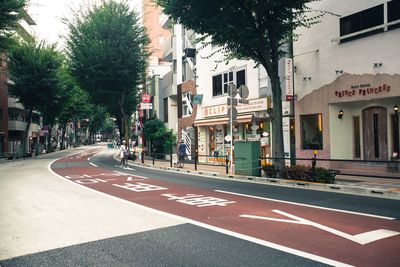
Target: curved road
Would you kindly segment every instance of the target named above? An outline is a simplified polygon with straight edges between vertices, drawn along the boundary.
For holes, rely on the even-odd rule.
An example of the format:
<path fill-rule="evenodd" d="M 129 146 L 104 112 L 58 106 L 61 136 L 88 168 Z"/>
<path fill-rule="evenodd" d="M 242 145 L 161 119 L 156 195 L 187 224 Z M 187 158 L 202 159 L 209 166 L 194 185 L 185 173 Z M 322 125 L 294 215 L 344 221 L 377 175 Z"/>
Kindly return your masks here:
<path fill-rule="evenodd" d="M 133 166 L 127 169 L 119 168 L 112 158 L 114 150 L 108 150 L 103 147 L 90 147 L 83 149 L 53 155 L 61 158 L 50 164 L 50 170 L 44 169 L 52 158 L 44 158 L 0 165 L 1 214 L 0 235 L 1 266 L 55 265 L 114 266 L 290 266 L 334 265 L 392 266 L 400 264 L 400 256 L 397 252 L 400 242 L 400 201 L 348 195 L 234 181 Z M 5 219 L 12 215 L 16 220 Z M 22 173 L 22 179 L 15 178 Z"/>

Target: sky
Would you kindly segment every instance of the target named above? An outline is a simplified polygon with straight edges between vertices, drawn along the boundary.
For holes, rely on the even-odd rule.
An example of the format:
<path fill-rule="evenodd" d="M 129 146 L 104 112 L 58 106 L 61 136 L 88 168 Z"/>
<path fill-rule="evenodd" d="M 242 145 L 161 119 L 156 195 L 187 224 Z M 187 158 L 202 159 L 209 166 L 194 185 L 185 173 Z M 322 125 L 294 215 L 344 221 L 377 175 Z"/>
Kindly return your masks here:
<path fill-rule="evenodd" d="M 49 44 L 58 43 L 59 48 L 63 48 L 63 42 L 61 36 L 65 36 L 67 33 L 67 27 L 62 23 L 62 18 L 72 18 L 72 13 L 71 8 L 75 9 L 79 8 L 83 4 L 89 2 L 99 2 L 99 0 L 29 0 L 28 5 L 28 12 L 36 23 L 37 25 L 32 28 L 34 30 L 39 40 L 44 40 Z M 127 0 L 138 12 L 141 12 L 141 0 Z"/>

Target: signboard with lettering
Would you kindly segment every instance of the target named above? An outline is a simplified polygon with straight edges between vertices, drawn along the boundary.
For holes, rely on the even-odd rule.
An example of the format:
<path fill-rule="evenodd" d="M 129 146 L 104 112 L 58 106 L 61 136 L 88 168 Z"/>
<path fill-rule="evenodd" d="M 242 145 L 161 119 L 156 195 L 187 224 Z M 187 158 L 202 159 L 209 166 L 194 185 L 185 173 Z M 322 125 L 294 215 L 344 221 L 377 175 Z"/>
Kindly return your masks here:
<path fill-rule="evenodd" d="M 141 109 L 152 109 L 152 103 L 141 103 Z"/>
<path fill-rule="evenodd" d="M 285 81 L 286 97 L 286 101 L 290 101 L 293 100 L 293 77 L 292 73 L 293 67 L 293 62 L 291 58 L 285 58 Z"/>
<path fill-rule="evenodd" d="M 387 93 L 390 91 L 391 87 L 390 85 L 385 84 L 378 86 L 371 86 L 371 84 L 360 84 L 358 85 L 351 85 L 350 89 L 336 90 L 335 92 L 335 96 L 340 98 L 343 97 L 362 96 L 375 95 L 380 94 Z"/>
<path fill-rule="evenodd" d="M 260 98 L 262 99 L 257 99 L 249 100 L 249 104 L 239 104 L 236 107 L 238 114 L 247 112 L 260 111 L 265 110 L 270 107 L 270 101 L 266 98 Z M 227 105 L 225 104 L 223 105 L 222 105 L 207 107 L 202 108 L 202 113 L 203 117 L 209 117 L 222 116 L 227 115 L 228 111 Z"/>

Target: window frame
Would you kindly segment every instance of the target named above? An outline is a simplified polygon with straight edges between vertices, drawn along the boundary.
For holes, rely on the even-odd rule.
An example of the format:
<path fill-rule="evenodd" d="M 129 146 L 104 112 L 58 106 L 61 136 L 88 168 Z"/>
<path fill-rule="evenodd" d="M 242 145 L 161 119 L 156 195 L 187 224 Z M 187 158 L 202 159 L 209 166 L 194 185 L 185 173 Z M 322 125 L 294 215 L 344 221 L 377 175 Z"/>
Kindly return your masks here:
<path fill-rule="evenodd" d="M 323 114 L 321 113 L 315 113 L 313 114 L 306 114 L 300 115 L 300 127 L 301 139 L 300 137 L 301 145 L 301 149 L 304 150 L 323 150 L 323 144 L 324 146 L 323 137 L 324 124 L 323 121 Z M 317 128 L 320 128 L 319 132 L 316 131 L 309 139 L 313 140 L 316 139 L 318 143 L 312 143 L 312 141 L 309 141 L 305 139 L 305 135 L 304 122 L 307 117 L 311 117 L 315 115 L 315 119 L 313 123 L 315 125 L 320 127 Z M 320 137 L 318 137 L 318 134 L 320 134 Z M 306 144 L 306 140 L 307 142 L 309 144 Z M 317 139 L 320 138 L 320 140 Z"/>
<path fill-rule="evenodd" d="M 246 67 L 239 67 L 241 68 L 237 68 L 234 70 L 228 70 L 212 76 L 212 97 L 214 98 L 216 97 L 227 96 L 228 92 L 227 88 L 228 88 L 229 83 L 233 82 L 237 84 L 237 73 L 243 71 L 244 71 L 244 76 L 245 86 L 247 82 L 247 71 Z M 220 75 L 221 89 L 221 94 L 215 94 L 214 78 L 219 77 Z"/>

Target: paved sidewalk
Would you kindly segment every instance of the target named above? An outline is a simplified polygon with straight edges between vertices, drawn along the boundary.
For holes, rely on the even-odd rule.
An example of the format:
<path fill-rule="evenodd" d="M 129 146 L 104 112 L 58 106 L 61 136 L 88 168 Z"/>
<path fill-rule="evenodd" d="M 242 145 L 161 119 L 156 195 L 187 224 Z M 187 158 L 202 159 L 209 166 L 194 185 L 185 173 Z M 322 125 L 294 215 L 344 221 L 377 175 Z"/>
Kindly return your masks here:
<path fill-rule="evenodd" d="M 377 178 L 337 175 L 335 184 L 325 184 L 310 182 L 271 178 L 250 176 L 235 175 L 230 167 L 227 174 L 225 165 L 211 165 L 197 164 L 197 171 L 194 164 L 185 162 L 183 168 L 175 168 L 169 161 L 161 160 L 154 160 L 146 157 L 144 164 L 138 159 L 134 162 L 130 161 L 129 164 L 131 164 L 166 170 L 193 173 L 216 177 L 233 179 L 280 186 L 287 186 L 308 189 L 354 194 L 395 199 L 400 199 L 400 179 L 393 179 Z"/>

